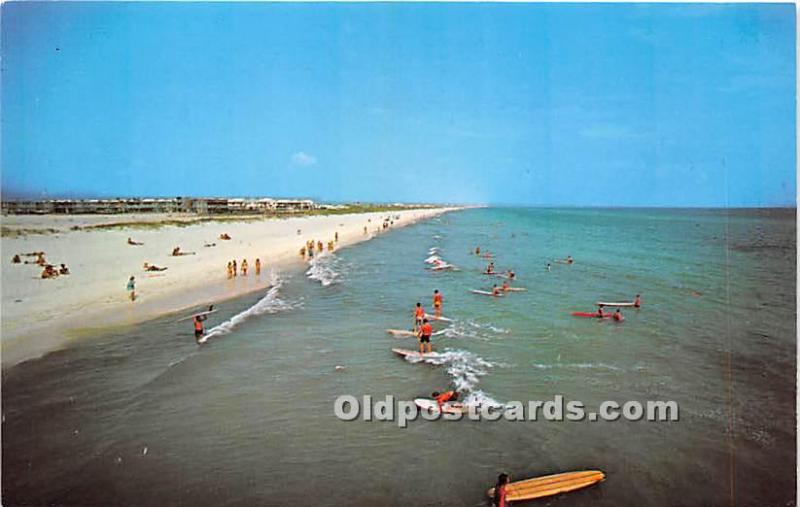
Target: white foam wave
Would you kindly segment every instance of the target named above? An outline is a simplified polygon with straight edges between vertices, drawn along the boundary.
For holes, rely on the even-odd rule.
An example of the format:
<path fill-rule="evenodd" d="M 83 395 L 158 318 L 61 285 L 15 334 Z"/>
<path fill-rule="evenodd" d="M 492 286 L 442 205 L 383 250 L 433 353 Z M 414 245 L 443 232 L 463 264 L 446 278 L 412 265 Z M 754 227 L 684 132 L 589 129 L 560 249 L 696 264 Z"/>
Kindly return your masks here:
<path fill-rule="evenodd" d="M 334 269 L 336 268 L 335 261 L 336 258 L 330 254 L 323 254 L 313 259 L 309 264 L 310 266 L 306 273 L 309 279 L 319 281 L 322 286 L 328 286 L 338 281 L 341 275 Z"/>
<path fill-rule="evenodd" d="M 491 334 L 509 334 L 510 332 L 506 329 L 495 326 L 491 324 L 481 324 L 470 321 L 463 322 L 457 321 L 451 326 L 445 329 L 445 336 L 457 339 L 476 339 L 484 341 L 489 341 L 492 339 Z"/>
<path fill-rule="evenodd" d="M 252 306 L 232 317 L 228 320 L 210 329 L 204 337 L 203 341 L 216 336 L 225 335 L 231 332 L 238 326 L 252 317 L 268 313 L 270 314 L 290 310 L 297 307 L 298 303 L 292 303 L 282 300 L 279 296 L 279 291 L 282 285 L 282 280 L 273 272 L 271 275 L 271 285 L 264 297 L 257 302 Z"/>
<path fill-rule="evenodd" d="M 542 369 L 566 368 L 577 369 L 603 369 L 615 371 L 622 371 L 622 368 L 602 363 L 584 363 L 562 364 L 547 364 L 535 363 L 531 365 L 535 368 Z"/>
<path fill-rule="evenodd" d="M 437 260 L 438 261 L 442 260 L 441 259 L 439 256 L 434 254 L 425 259 L 425 261 L 424 262 L 428 264 L 435 264 Z"/>
<path fill-rule="evenodd" d="M 460 393 L 474 394 L 481 377 L 487 374 L 489 369 L 493 367 L 492 363 L 466 350 L 459 350 L 445 349 L 445 351 L 424 356 L 410 355 L 405 358 L 411 362 L 425 362 L 429 364 L 444 366 L 456 390 Z"/>

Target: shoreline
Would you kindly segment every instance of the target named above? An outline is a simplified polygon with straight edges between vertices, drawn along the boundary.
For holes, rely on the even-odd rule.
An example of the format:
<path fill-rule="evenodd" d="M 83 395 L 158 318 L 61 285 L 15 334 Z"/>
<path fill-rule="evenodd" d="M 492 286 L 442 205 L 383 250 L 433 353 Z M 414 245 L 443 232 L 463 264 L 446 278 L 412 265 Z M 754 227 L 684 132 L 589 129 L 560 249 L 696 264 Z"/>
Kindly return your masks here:
<path fill-rule="evenodd" d="M 8 367 L 62 348 L 100 329 L 136 324 L 205 304 L 231 299 L 265 289 L 270 285 L 270 272 L 304 265 L 298 250 L 309 240 L 328 242 L 339 232 L 336 250 L 363 242 L 390 231 L 461 208 L 443 207 L 347 214 L 294 217 L 279 219 L 229 221 L 143 229 L 135 228 L 72 230 L 49 234 L 3 238 L 2 305 L 0 356 L 3 367 Z M 72 273 L 53 279 L 40 279 L 40 266 L 10 263 L 12 255 L 44 250 L 48 262 L 57 265 L 64 261 Z M 234 257 L 239 262 L 246 257 L 250 264 L 248 276 L 227 277 L 225 264 Z M 130 302 L 125 286 L 130 275 L 136 276 L 137 301 Z M 141 268 L 144 262 L 169 267 L 164 273 L 148 273 Z M 178 257 L 168 255 L 174 246 L 197 254 Z M 380 229 L 382 218 L 400 216 L 389 229 Z M 254 258 L 262 259 L 261 276 L 255 276 Z M 93 217 L 72 216 L 71 220 L 91 222 Z M 145 245 L 131 246 L 126 243 L 129 236 Z M 231 241 L 218 240 L 222 232 L 230 233 Z"/>

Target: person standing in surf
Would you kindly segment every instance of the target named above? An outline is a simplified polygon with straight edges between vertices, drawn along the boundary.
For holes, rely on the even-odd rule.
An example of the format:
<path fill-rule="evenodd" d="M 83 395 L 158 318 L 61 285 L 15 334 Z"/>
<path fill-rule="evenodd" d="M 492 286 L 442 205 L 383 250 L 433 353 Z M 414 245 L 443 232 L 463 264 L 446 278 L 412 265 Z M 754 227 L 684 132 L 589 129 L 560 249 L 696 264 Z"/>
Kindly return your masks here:
<path fill-rule="evenodd" d="M 260 258 L 256 258 L 255 265 L 256 275 L 260 275 L 261 269 L 261 265 Z"/>
<path fill-rule="evenodd" d="M 203 322 L 207 319 L 207 315 L 195 315 L 193 318 L 195 340 L 200 344 L 200 338 L 205 334 Z"/>
<path fill-rule="evenodd" d="M 416 332 L 423 323 L 425 315 L 425 311 L 420 302 L 419 301 L 416 305 L 414 312 L 414 331 Z"/>
<path fill-rule="evenodd" d="M 433 297 L 433 304 L 435 311 L 435 317 L 441 317 L 442 313 L 442 307 L 443 301 L 442 296 L 438 289 L 435 289 Z"/>
<path fill-rule="evenodd" d="M 640 308 L 641 306 L 641 301 L 640 296 L 641 295 L 637 294 L 634 301 L 634 305 L 632 305 L 636 308 Z"/>
<path fill-rule="evenodd" d="M 509 475 L 505 473 L 501 473 L 498 477 L 496 485 L 494 489 L 493 504 L 497 507 L 506 507 L 507 504 L 506 499 L 506 488 L 510 481 Z"/>
<path fill-rule="evenodd" d="M 134 276 L 131 276 L 128 282 L 127 287 L 128 292 L 129 290 L 130 296 L 130 300 L 133 301 L 136 299 L 135 290 L 135 280 Z"/>
<path fill-rule="evenodd" d="M 433 331 L 431 325 L 427 319 L 423 319 L 421 327 L 420 326 L 418 334 L 419 340 L 419 345 L 420 355 L 424 355 L 424 347 L 427 342 L 427 352 L 430 354 L 432 351 L 432 347 L 430 339 Z"/>

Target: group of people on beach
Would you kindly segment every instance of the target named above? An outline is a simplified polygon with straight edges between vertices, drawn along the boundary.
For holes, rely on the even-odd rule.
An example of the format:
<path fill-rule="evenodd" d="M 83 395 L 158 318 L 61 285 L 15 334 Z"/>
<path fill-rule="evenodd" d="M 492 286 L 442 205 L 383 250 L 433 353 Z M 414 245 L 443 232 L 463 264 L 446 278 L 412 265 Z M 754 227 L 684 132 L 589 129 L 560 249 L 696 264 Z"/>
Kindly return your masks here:
<path fill-rule="evenodd" d="M 315 251 L 322 255 L 325 246 L 322 241 L 310 239 L 310 240 L 306 241 L 305 245 L 300 248 L 299 253 L 303 260 L 310 260 L 314 258 Z M 327 242 L 327 251 L 330 252 L 334 251 L 335 247 L 339 240 L 339 236 L 338 232 L 335 232 L 334 239 Z"/>
<path fill-rule="evenodd" d="M 234 259 L 228 262 L 227 267 L 227 276 L 229 280 L 239 275 L 239 272 L 241 272 L 241 276 L 247 276 L 248 271 L 249 267 L 247 259 L 243 259 L 240 266 L 236 264 L 238 262 Z M 256 258 L 254 264 L 256 275 L 260 275 L 262 266 L 261 263 L 260 258 Z"/>
<path fill-rule="evenodd" d="M 41 251 L 21 254 L 15 254 L 12 258 L 12 264 L 32 264 L 44 268 L 39 276 L 43 279 L 51 279 L 56 278 L 61 275 L 69 275 L 71 270 L 63 263 L 58 267 L 48 263 L 45 258 L 45 252 Z M 23 262 L 21 257 L 35 257 L 35 260 L 26 260 Z"/>

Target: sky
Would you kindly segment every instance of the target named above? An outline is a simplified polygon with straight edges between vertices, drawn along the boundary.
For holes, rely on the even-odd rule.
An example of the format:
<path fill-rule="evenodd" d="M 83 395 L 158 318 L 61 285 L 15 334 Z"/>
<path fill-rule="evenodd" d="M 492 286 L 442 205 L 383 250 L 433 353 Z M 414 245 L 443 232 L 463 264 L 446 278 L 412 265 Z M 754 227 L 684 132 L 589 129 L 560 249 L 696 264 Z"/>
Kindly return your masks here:
<path fill-rule="evenodd" d="M 6 2 L 2 4 L 2 144 L 0 151 L 2 196 L 245 196 L 310 197 L 325 201 L 432 202 L 542 206 L 794 206 L 796 201 L 795 8 L 793 4 L 550 4 L 359 3 L 355 4 Z"/>

